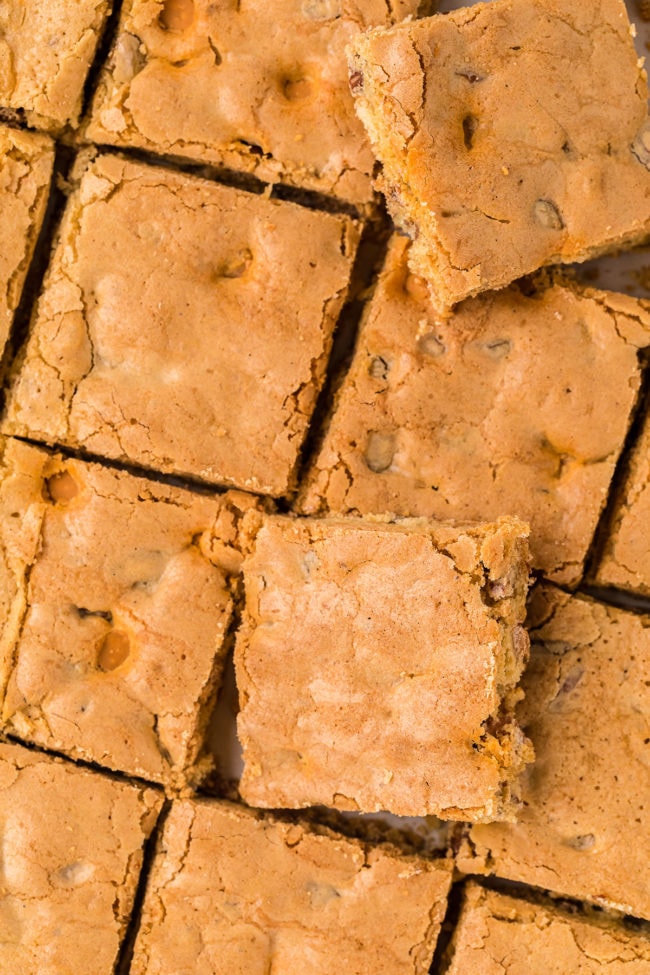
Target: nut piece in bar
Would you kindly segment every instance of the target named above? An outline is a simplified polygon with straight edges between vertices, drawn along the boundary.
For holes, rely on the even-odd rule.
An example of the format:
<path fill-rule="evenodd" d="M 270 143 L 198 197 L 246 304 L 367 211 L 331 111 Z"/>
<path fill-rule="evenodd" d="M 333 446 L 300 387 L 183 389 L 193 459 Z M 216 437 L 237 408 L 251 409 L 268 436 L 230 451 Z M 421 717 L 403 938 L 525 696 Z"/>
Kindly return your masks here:
<path fill-rule="evenodd" d="M 277 821 L 245 808 L 222 802 L 181 800 L 172 805 L 152 868 L 130 975 L 167 975 L 172 972 L 199 975 L 262 975 L 269 972 L 307 972 L 311 975 L 330 975 L 334 970 L 364 975 L 427 975 L 444 914 L 451 877 L 450 862 L 400 854 L 388 846 L 372 846 L 336 835 L 323 827 L 313 830 L 304 824 Z"/>
<path fill-rule="evenodd" d="M 324 440 L 303 483 L 299 507 L 303 513 L 380 513 L 466 520 L 493 519 L 507 511 L 530 524 L 533 566 L 562 584 L 575 585 L 579 580 L 636 403 L 641 381 L 640 350 L 650 345 L 650 311 L 644 302 L 541 275 L 523 289 L 518 286 L 463 302 L 449 319 L 436 315 L 422 279 L 407 270 L 408 243 L 397 236 L 391 244 L 386 264 L 364 316 L 352 365 L 336 398 Z"/>
<path fill-rule="evenodd" d="M 297 808 L 320 804 L 345 810 L 487 821 L 515 816 L 516 778 L 533 753 L 512 716 L 519 677 L 527 659 L 528 637 L 522 625 L 528 582 L 527 527 L 507 517 L 495 524 L 459 525 L 411 519 L 397 523 L 365 522 L 357 519 L 301 520 L 272 515 L 264 522 L 244 563 L 245 609 L 234 655 L 241 710 L 237 721 L 245 765 L 239 791 L 252 806 Z"/>
<path fill-rule="evenodd" d="M 593 581 L 600 585 L 617 587 L 650 596 L 650 537 L 648 531 L 650 520 L 650 419 L 646 419 L 641 434 L 630 455 L 625 484 L 615 503 L 613 514 L 606 528 L 607 534 Z"/>
<path fill-rule="evenodd" d="M 356 39 L 349 50 L 351 82 L 357 109 L 384 170 L 379 183 L 396 223 L 414 240 L 410 258 L 413 269 L 428 281 L 437 305 L 448 306 L 470 295 L 500 287 L 547 264 L 576 262 L 645 238 L 650 230 L 650 127 L 647 115 L 647 82 L 642 62 L 638 60 L 623 0 L 577 3 L 573 0 L 496 0 L 449 13 L 369 32 Z"/>
<path fill-rule="evenodd" d="M 509 975 L 547 975 L 551 973 L 579 973 L 583 975 L 646 975 L 650 968 L 650 939 L 646 931 L 638 931 L 615 920 L 599 915 L 571 911 L 545 903 L 518 899 L 469 883 L 466 889 L 460 916 L 448 955 L 450 962 L 445 975 L 485 975 L 500 972 Z"/>
<path fill-rule="evenodd" d="M 15 313 L 22 294 L 23 287 L 47 206 L 54 159 L 54 145 L 47 136 L 0 125 L 0 209 L 3 225 L 0 255 L 0 358 L 11 330 Z"/>
<path fill-rule="evenodd" d="M 0 6 L 0 114 L 26 120 L 30 126 L 58 133 L 68 124 L 76 125 L 81 111 L 83 87 L 112 4 L 108 0 L 6 0 Z"/>
<path fill-rule="evenodd" d="M 418 10 L 418 0 L 280 0 L 249 0 L 245 4 L 204 0 L 125 0 L 114 48 L 100 78 L 87 135 L 91 141 L 118 146 L 136 146 L 168 155 L 188 157 L 250 172 L 270 182 L 280 180 L 363 204 L 371 201 L 374 158 L 348 88 L 345 48 L 365 27 L 388 24 Z"/>
<path fill-rule="evenodd" d="M 105 155 L 90 163 L 70 200 L 11 399 L 6 431 L 87 450 L 97 455 L 280 496 L 292 485 L 293 471 L 322 380 L 336 320 L 345 297 L 358 236 L 357 226 L 349 219 L 267 199 L 190 176 Z"/>
<path fill-rule="evenodd" d="M 182 787 L 194 777 L 210 708 L 220 684 L 232 611 L 230 576 L 239 570 L 237 522 L 256 500 L 234 492 L 211 498 L 8 440 L 0 474 L 0 517 L 2 548 L 0 563 L 0 604 L 2 608 L 3 724 L 8 732 L 51 749 L 173 787 Z"/>
<path fill-rule="evenodd" d="M 3 846 L 2 898 L 0 904 L 0 971 L 25 975 L 61 975 L 68 972 L 112 975 L 132 909 L 143 858 L 143 847 L 156 823 L 162 803 L 162 794 L 150 788 L 118 781 L 17 745 L 0 742 L 0 822 Z"/>
<path fill-rule="evenodd" d="M 521 781 L 522 806 L 517 823 L 473 827 L 459 857 L 459 866 L 468 873 L 488 873 L 613 908 L 650 920 L 650 890 L 648 886 L 647 852 L 650 841 L 650 768 L 648 762 L 650 739 L 650 631 L 648 618 L 547 587 L 533 593 L 529 622 L 532 647 L 530 664 L 523 681 L 526 698 L 516 714 L 536 749 L 536 766 L 526 770 Z"/>

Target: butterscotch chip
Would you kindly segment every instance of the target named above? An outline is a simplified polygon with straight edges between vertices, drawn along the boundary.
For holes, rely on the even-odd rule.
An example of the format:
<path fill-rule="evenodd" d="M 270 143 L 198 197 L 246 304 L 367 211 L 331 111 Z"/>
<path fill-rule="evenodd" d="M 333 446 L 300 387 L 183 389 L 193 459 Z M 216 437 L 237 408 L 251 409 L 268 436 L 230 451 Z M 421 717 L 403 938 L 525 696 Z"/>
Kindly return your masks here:
<path fill-rule="evenodd" d="M 621 923 L 593 915 L 589 917 L 541 904 L 526 902 L 469 883 L 453 941 L 450 966 L 445 970 L 451 975 L 476 975 L 491 972 L 505 972 L 509 975 L 545 975 L 549 972 L 569 972 L 584 975 L 601 975 L 605 970 L 612 975 L 645 975 L 650 969 L 650 939 L 646 933 L 632 930 Z"/>
<path fill-rule="evenodd" d="M 463 302 L 449 319 L 436 315 L 422 279 L 408 272 L 406 241 L 396 238 L 364 317 L 352 365 L 335 402 L 325 438 L 304 483 L 299 507 L 302 512 L 384 513 L 476 520 L 511 512 L 530 524 L 533 565 L 561 583 L 575 584 L 581 576 L 584 563 L 625 437 L 640 385 L 639 350 L 650 342 L 650 312 L 644 302 L 559 281 L 552 285 L 540 280 L 531 295 L 516 287 Z"/>
<path fill-rule="evenodd" d="M 333 968 L 358 975 L 424 975 L 428 972 L 444 913 L 451 875 L 449 862 L 396 854 L 388 848 L 372 848 L 321 829 L 317 834 L 302 824 L 277 822 L 240 807 L 221 802 L 176 801 L 167 820 L 150 877 L 131 971 L 133 975 L 191 972 L 195 975 L 243 975 L 247 973 L 309 971 L 310 975 L 331 975 Z"/>
<path fill-rule="evenodd" d="M 647 851 L 650 840 L 650 768 L 648 764 L 650 696 L 650 632 L 647 618 L 548 588 L 535 595 L 530 620 L 533 651 L 523 682 L 526 697 L 517 714 L 534 745 L 537 762 L 522 775 L 521 793 L 523 804 L 516 824 L 472 827 L 469 842 L 458 857 L 460 868 L 472 873 L 486 872 L 625 911 L 636 916 L 650 919 L 650 893 L 647 881 Z"/>
<path fill-rule="evenodd" d="M 4 703 L 1 718 L 7 731 L 57 751 L 168 785 L 181 786 L 195 774 L 193 767 L 201 747 L 210 709 L 221 679 L 232 606 L 229 577 L 239 569 L 238 521 L 255 500 L 233 492 L 213 499 L 11 441 L 5 446 L 0 481 L 0 598 Z"/>
<path fill-rule="evenodd" d="M 623 0 L 576 3 L 572 0 L 500 0 L 368 33 L 352 42 L 350 68 L 357 109 L 384 169 L 379 185 L 395 220 L 414 240 L 410 258 L 413 268 L 431 283 L 438 305 L 450 305 L 470 295 L 499 287 L 546 264 L 582 261 L 605 250 L 642 240 L 650 231 L 650 124 L 647 118 L 647 82 L 642 63 L 638 60 Z"/>
<path fill-rule="evenodd" d="M 68 972 L 112 974 L 131 912 L 143 857 L 143 846 L 156 823 L 163 797 L 154 790 L 111 779 L 18 746 L 0 742 L 0 820 L 3 844 L 2 898 L 0 902 L 0 971 L 25 975 L 61 975 Z"/>
<path fill-rule="evenodd" d="M 3 223 L 0 257 L 0 356 L 4 348 L 12 325 L 47 204 L 54 157 L 54 146 L 48 137 L 21 131 L 0 125 L 0 207 Z"/>
<path fill-rule="evenodd" d="M 267 199 L 192 177 L 103 155 L 88 166 L 68 206 L 10 404 L 5 431 L 86 449 L 104 457 L 133 461 L 161 471 L 182 473 L 278 496 L 287 491 L 325 369 L 334 324 L 346 294 L 358 233 L 351 220 Z"/>
<path fill-rule="evenodd" d="M 387 3 L 382 0 L 255 0 L 246 4 L 212 3 L 207 0 L 127 0 L 123 7 L 117 39 L 99 83 L 87 136 L 95 142 L 120 146 L 137 146 L 158 152 L 218 163 L 273 181 L 278 179 L 366 204 L 372 197 L 371 176 L 374 160 L 348 88 L 345 48 L 366 27 L 393 22 L 419 9 L 417 0 Z"/>
<path fill-rule="evenodd" d="M 298 520 L 276 516 L 265 520 L 244 569 L 246 604 L 234 655 L 241 710 L 237 721 L 245 766 L 239 792 L 253 806 L 299 808 L 317 804 L 366 812 L 385 810 L 401 815 L 426 815 L 482 821 L 513 816 L 516 776 L 533 754 L 510 713 L 518 695 L 516 685 L 527 657 L 528 639 L 522 625 L 528 581 L 526 528 L 508 518 L 491 525 L 465 526 L 414 520 L 395 524 L 344 520 Z"/>
<path fill-rule="evenodd" d="M 37 128 L 58 131 L 68 123 L 76 124 L 81 110 L 83 87 L 111 6 L 110 0 L 45 0 L 8 0 L 0 5 L 0 109 L 11 109 L 25 117 L 29 124 Z"/>
<path fill-rule="evenodd" d="M 602 585 L 619 587 L 646 595 L 650 594 L 650 540 L 647 527 L 650 522 L 650 422 L 646 421 L 640 437 L 634 447 L 630 457 L 624 489 L 615 506 L 613 516 L 607 529 L 607 536 L 602 554 L 595 575 L 595 581 Z"/>

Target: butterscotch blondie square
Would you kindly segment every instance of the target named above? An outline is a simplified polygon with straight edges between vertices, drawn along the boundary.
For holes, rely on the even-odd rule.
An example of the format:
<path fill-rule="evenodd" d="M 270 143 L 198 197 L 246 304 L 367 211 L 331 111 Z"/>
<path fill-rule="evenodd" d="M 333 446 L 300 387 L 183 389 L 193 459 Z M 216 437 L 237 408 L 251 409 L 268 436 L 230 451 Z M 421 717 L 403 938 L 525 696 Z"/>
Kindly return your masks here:
<path fill-rule="evenodd" d="M 54 146 L 50 139 L 46 136 L 0 125 L 0 211 L 3 227 L 0 255 L 0 357 L 4 349 L 21 296 L 26 276 L 47 206 L 54 158 Z"/>
<path fill-rule="evenodd" d="M 230 578 L 239 571 L 238 519 L 255 501 L 233 492 L 214 499 L 12 441 L 5 446 L 0 475 L 0 602 L 2 614 L 3 727 L 24 740 L 114 769 L 179 788 L 193 777 L 209 713 L 220 682 L 232 609 Z"/>
<path fill-rule="evenodd" d="M 384 169 L 380 184 L 396 222 L 412 237 L 411 266 L 429 282 L 438 305 L 449 305 L 481 291 L 498 288 L 546 264 L 584 260 L 607 249 L 643 240 L 650 230 L 650 124 L 647 117 L 647 84 L 642 62 L 638 60 L 623 0 L 576 3 L 571 0 L 497 0 L 419 21 L 371 31 L 352 42 L 350 81 L 358 110 Z"/>
<path fill-rule="evenodd" d="M 650 840 L 650 768 L 648 764 L 650 697 L 650 631 L 646 617 L 548 588 L 535 593 L 530 614 L 532 650 L 530 663 L 523 681 L 526 697 L 517 715 L 536 750 L 536 764 L 523 774 L 521 788 L 523 804 L 516 824 L 472 827 L 468 842 L 459 857 L 459 866 L 470 873 L 489 873 L 617 909 L 650 920 L 650 890 L 648 886 L 647 851 Z"/>
<path fill-rule="evenodd" d="M 0 741 L 0 822 L 3 846 L 2 893 L 0 901 L 0 970 L 8 975 L 62 975 L 66 973 L 114 974 L 118 953 L 131 913 L 143 858 L 143 847 L 155 825 L 162 802 L 161 794 L 150 788 L 118 781 L 14 744 Z"/>
<path fill-rule="evenodd" d="M 244 568 L 246 603 L 234 654 L 241 709 L 237 724 L 245 764 L 239 792 L 253 806 L 297 808 L 320 804 L 341 809 L 486 821 L 513 816 L 517 774 L 533 753 L 512 717 L 517 682 L 527 657 L 528 639 L 522 624 L 528 586 L 527 529 L 515 520 L 468 526 L 414 520 L 390 524 L 352 519 L 294 519 L 273 515 L 262 524 Z"/>
<path fill-rule="evenodd" d="M 176 801 L 167 820 L 148 884 L 131 975 L 260 975 L 272 971 L 330 975 L 334 969 L 359 975 L 424 975 L 428 972 L 444 913 L 451 877 L 450 862 L 398 854 L 390 848 L 369 846 L 322 829 L 315 831 L 304 825 L 273 820 L 245 808 L 221 802 Z"/>
<path fill-rule="evenodd" d="M 647 531 L 650 520 L 650 419 L 646 419 L 639 438 L 631 451 L 624 484 L 615 501 L 611 519 L 605 528 L 606 534 L 594 576 L 594 581 L 601 585 L 618 587 L 636 592 L 646 596 L 650 594 L 650 539 Z"/>
<path fill-rule="evenodd" d="M 226 165 L 272 181 L 280 180 L 366 204 L 372 197 L 371 177 L 374 159 L 362 126 L 356 116 L 348 86 L 345 48 L 365 27 L 390 24 L 423 6 L 416 0 L 282 0 L 216 4 L 205 0 L 128 0 L 124 3 L 117 40 L 100 80 L 87 135 L 91 141 L 120 146 L 137 146 L 158 152 Z"/>
<path fill-rule="evenodd" d="M 626 296 L 582 288 L 567 280 L 539 281 L 463 302 L 450 319 L 440 317 L 432 306 L 425 285 L 407 267 L 408 246 L 402 237 L 394 239 L 373 297 L 366 310 L 351 367 L 334 402 L 325 435 L 302 487 L 299 509 L 305 513 L 385 513 L 476 520 L 511 512 L 530 524 L 533 565 L 558 582 L 574 585 L 579 580 L 637 399 L 641 378 L 639 351 L 650 343 L 650 312 L 646 304 Z"/>
<path fill-rule="evenodd" d="M 636 931 L 613 919 L 590 915 L 516 898 L 468 884 L 460 917 L 451 948 L 448 975 L 476 975 L 495 972 L 506 972 L 510 975 L 546 975 L 550 972 L 577 973 L 581 975 L 599 975 L 606 971 L 613 975 L 646 975 L 650 970 L 650 939 L 647 932 Z"/>
<path fill-rule="evenodd" d="M 180 473 L 274 495 L 286 493 L 323 376 L 336 320 L 347 290 L 358 233 L 352 220 L 271 200 L 194 177 L 105 155 L 89 163 L 69 204 L 8 407 L 5 431 L 88 450 L 103 457 L 130 461 L 164 472 Z"/>
<path fill-rule="evenodd" d="M 68 123 L 76 125 L 82 105 L 82 90 L 107 18 L 112 6 L 111 0 L 42 0 L 7 0 L 0 5 L 0 113 L 25 119 L 32 126 L 58 132 Z"/>

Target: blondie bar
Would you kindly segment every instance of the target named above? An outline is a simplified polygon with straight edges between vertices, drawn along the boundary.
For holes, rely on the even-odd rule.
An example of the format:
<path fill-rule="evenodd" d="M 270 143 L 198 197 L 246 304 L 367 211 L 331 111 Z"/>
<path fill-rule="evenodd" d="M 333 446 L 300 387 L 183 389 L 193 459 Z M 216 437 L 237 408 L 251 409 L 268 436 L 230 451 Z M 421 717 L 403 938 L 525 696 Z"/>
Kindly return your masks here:
<path fill-rule="evenodd" d="M 113 975 L 118 953 L 131 913 L 143 858 L 143 847 L 155 825 L 162 803 L 162 795 L 153 789 L 116 780 L 19 746 L 0 741 L 0 824 L 3 847 L 2 894 L 0 901 L 0 971 L 9 975 L 62 975 L 66 973 Z"/>
<path fill-rule="evenodd" d="M 496 0 L 449 13 L 368 32 L 352 42 L 350 82 L 359 112 L 384 171 L 380 183 L 395 221 L 413 240 L 411 266 L 429 282 L 435 302 L 443 307 L 485 290 L 498 288 L 546 264 L 581 261 L 607 250 L 642 240 L 650 231 L 650 129 L 646 75 L 636 53 L 624 0 L 577 3 L 572 0 Z"/>
<path fill-rule="evenodd" d="M 648 886 L 647 851 L 650 840 L 650 768 L 648 764 L 650 699 L 650 632 L 648 618 L 549 588 L 536 592 L 530 614 L 532 657 L 523 681 L 526 697 L 517 715 L 536 750 L 536 763 L 523 774 L 521 785 L 522 807 L 516 824 L 473 827 L 458 862 L 461 868 L 471 873 L 487 872 L 650 919 L 650 890 Z"/>
<path fill-rule="evenodd" d="M 305 513 L 385 513 L 476 520 L 512 513 L 530 524 L 533 566 L 558 582 L 573 585 L 581 578 L 586 557 L 635 406 L 641 381 L 639 351 L 650 344 L 650 312 L 646 304 L 623 295 L 583 288 L 567 280 L 539 280 L 464 302 L 448 320 L 436 314 L 421 280 L 407 271 L 408 244 L 401 238 L 394 238 L 374 295 L 366 310 L 351 367 L 335 399 L 325 436 L 302 486 L 299 510 Z"/>
<path fill-rule="evenodd" d="M 273 515 L 262 524 L 244 568 L 246 603 L 234 654 L 241 709 L 237 724 L 246 762 L 239 791 L 254 806 L 297 808 L 320 804 L 341 809 L 487 821 L 514 816 L 517 776 L 533 752 L 511 716 L 519 678 L 528 654 L 528 637 L 522 625 L 528 586 L 527 529 L 516 520 L 469 526 L 414 520 L 390 524 L 349 519 L 294 519 Z"/>
<path fill-rule="evenodd" d="M 3 725 L 8 732 L 57 751 L 174 787 L 182 786 L 193 776 L 211 706 L 220 682 L 232 607 L 230 579 L 239 570 L 237 519 L 255 500 L 235 493 L 209 498 L 9 440 L 5 447 L 0 475 L 0 582 Z"/>
<path fill-rule="evenodd" d="M 287 492 L 324 372 L 336 319 L 346 294 L 358 233 L 351 220 L 271 200 L 205 180 L 107 155 L 90 162 L 70 200 L 9 403 L 5 432 L 85 449 L 105 457 L 275 495 Z"/>
<path fill-rule="evenodd" d="M 123 5 L 118 36 L 99 84 L 86 137 L 102 144 L 142 147 L 153 151 L 225 165 L 273 182 L 280 180 L 364 204 L 372 199 L 371 177 L 374 159 L 362 126 L 356 116 L 348 86 L 345 47 L 367 26 L 391 23 L 419 9 L 418 0 L 288 0 L 212 3 L 207 0 L 128 0 Z"/>
<path fill-rule="evenodd" d="M 308 972 L 312 975 L 330 975 L 335 970 L 363 975 L 427 975 L 443 917 L 451 878 L 450 862 L 398 854 L 390 848 L 368 846 L 321 829 L 316 831 L 302 824 L 278 821 L 226 802 L 176 801 L 166 822 L 149 882 L 130 975 L 263 975 L 270 973 Z"/>

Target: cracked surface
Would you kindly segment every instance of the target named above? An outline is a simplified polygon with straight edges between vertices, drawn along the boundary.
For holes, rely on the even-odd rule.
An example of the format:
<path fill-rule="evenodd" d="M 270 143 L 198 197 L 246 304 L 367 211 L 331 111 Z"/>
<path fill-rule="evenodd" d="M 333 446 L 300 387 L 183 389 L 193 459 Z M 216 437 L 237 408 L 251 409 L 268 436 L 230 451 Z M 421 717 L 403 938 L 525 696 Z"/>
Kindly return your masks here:
<path fill-rule="evenodd" d="M 596 582 L 601 585 L 611 585 L 650 596 L 650 539 L 646 528 L 650 521 L 650 422 L 646 421 L 641 435 L 634 447 L 630 458 L 625 486 L 608 527 L 607 538 L 602 556 L 596 572 Z"/>
<path fill-rule="evenodd" d="M 384 169 L 380 184 L 394 219 L 415 241 L 410 257 L 414 269 L 429 281 L 435 301 L 443 307 L 482 291 L 502 287 L 516 278 L 550 263 L 582 261 L 604 250 L 644 239 L 650 228 L 650 125 L 647 120 L 647 77 L 636 55 L 623 0 L 599 0 L 578 4 L 570 0 L 497 0 L 448 14 L 369 33 L 352 42 L 350 67 L 357 109 Z"/>
<path fill-rule="evenodd" d="M 0 205 L 3 222 L 3 240 L 0 255 L 0 357 L 9 335 L 47 204 L 54 157 L 54 146 L 47 136 L 21 131 L 0 125 Z"/>
<path fill-rule="evenodd" d="M 386 810 L 401 815 L 483 820 L 513 817 L 516 776 L 533 754 L 510 714 L 519 693 L 515 688 L 528 654 L 528 638 L 522 626 L 528 582 L 526 527 L 506 518 L 497 524 L 467 526 L 412 520 L 392 524 L 351 519 L 296 520 L 279 516 L 266 519 L 244 564 L 246 603 L 234 655 L 240 702 L 238 728 L 245 764 L 239 792 L 252 806 L 297 808 L 319 805 L 364 812 Z"/>
<path fill-rule="evenodd" d="M 76 124 L 81 109 L 82 91 L 102 31 L 111 7 L 109 0 L 32 0 L 9 0 L 0 6 L 0 108 L 23 112 L 29 125 L 57 132 L 68 123 Z"/>
<path fill-rule="evenodd" d="M 374 159 L 349 93 L 344 49 L 362 30 L 372 25 L 388 24 L 417 10 L 419 0 L 288 0 L 212 3 L 206 0 L 129 0 L 124 6 L 118 37 L 100 82 L 86 136 L 99 143 L 137 146 L 164 153 L 220 163 L 270 181 L 285 180 L 303 187 L 337 195 L 357 203 L 368 203 L 372 197 L 371 175 Z"/>
<path fill-rule="evenodd" d="M 458 861 L 465 871 L 491 873 L 625 911 L 650 920 L 650 894 L 647 871 L 647 851 L 650 840 L 650 736 L 650 620 L 579 597 L 572 597 L 549 588 L 536 591 L 529 620 L 533 650 L 523 683 L 526 698 L 516 715 L 535 746 L 536 762 L 521 778 L 523 806 L 516 825 L 474 826 Z"/>
<path fill-rule="evenodd" d="M 579 288 L 569 282 L 546 283 L 542 278 L 530 297 L 517 288 L 468 300 L 448 319 L 435 314 L 422 279 L 407 272 L 407 242 L 397 236 L 392 242 L 385 267 L 363 319 L 354 359 L 335 403 L 325 438 L 302 488 L 299 507 L 302 512 L 383 513 L 477 520 L 512 513 L 530 524 L 533 565 L 558 582 L 574 585 L 582 574 L 584 562 L 627 431 L 640 384 L 638 353 L 650 340 L 650 311 L 647 304 L 622 295 Z"/>
<path fill-rule="evenodd" d="M 467 889 L 459 924 L 454 937 L 452 961 L 445 975 L 544 975 L 569 972 L 573 975 L 599 975 L 605 971 L 611 975 L 647 975 L 650 971 L 650 937 L 598 916 L 587 917 L 568 913 L 552 907 L 525 902 L 470 884 Z"/>
<path fill-rule="evenodd" d="M 153 790 L 116 781 L 14 745 L 0 742 L 0 831 L 2 835 L 0 970 L 23 975 L 58 975 L 75 972 L 112 973 L 132 907 L 142 860 L 143 846 L 154 826 L 161 806 L 161 796 Z"/>
<path fill-rule="evenodd" d="M 281 496 L 291 484 L 294 467 L 322 379 L 336 319 L 346 294 L 358 235 L 358 226 L 348 219 L 266 199 L 202 180 L 106 155 L 89 164 L 69 204 L 8 409 L 5 432 L 31 435 L 46 442 L 78 446 L 102 456 L 135 462 L 160 471 L 179 473 Z"/>
<path fill-rule="evenodd" d="M 352 975 L 427 975 L 443 916 L 451 878 L 450 863 L 394 854 L 389 848 L 370 848 L 321 829 L 317 834 L 303 825 L 276 822 L 252 811 L 221 802 L 179 801 L 171 809 L 150 877 L 131 975 L 266 975 L 271 972 L 309 971 L 310 975 L 331 975 L 332 965 Z"/>
<path fill-rule="evenodd" d="M 233 612 L 229 576 L 239 570 L 238 522 L 243 512 L 255 506 L 255 500 L 232 491 L 220 498 L 208 498 L 10 441 L 5 448 L 0 486 L 2 650 L 4 702 L 1 716 L 5 728 L 19 737 L 78 758 L 179 788 L 192 776 L 211 705 L 220 681 L 226 648 L 224 638 Z"/>

